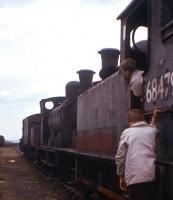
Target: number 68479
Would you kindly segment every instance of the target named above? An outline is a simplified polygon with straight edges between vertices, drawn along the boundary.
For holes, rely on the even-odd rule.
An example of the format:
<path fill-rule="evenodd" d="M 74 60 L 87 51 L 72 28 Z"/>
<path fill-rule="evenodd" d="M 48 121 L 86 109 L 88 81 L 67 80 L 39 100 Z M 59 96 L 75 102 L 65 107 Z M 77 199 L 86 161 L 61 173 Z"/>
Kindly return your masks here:
<path fill-rule="evenodd" d="M 153 78 L 152 80 L 148 81 L 146 89 L 146 100 L 149 104 L 151 101 L 155 101 L 159 98 L 160 99 L 164 99 L 168 97 L 169 95 L 173 96 L 173 72 L 168 72 L 164 74 L 163 74 L 158 78 Z"/>

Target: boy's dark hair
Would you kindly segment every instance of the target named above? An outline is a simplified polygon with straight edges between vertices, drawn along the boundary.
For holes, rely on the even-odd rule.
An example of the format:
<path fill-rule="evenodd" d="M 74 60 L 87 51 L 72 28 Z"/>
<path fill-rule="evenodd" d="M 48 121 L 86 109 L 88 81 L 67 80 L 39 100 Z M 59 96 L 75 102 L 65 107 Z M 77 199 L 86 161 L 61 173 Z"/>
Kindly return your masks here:
<path fill-rule="evenodd" d="M 139 109 L 133 109 L 129 111 L 128 114 L 128 120 L 129 122 L 133 122 L 144 121 L 144 117 L 143 112 Z"/>
<path fill-rule="evenodd" d="M 132 72 L 136 70 L 136 61 L 135 60 L 131 58 L 126 58 L 128 59 L 123 60 L 120 65 L 120 69 L 125 70 L 123 71 L 128 71 Z"/>

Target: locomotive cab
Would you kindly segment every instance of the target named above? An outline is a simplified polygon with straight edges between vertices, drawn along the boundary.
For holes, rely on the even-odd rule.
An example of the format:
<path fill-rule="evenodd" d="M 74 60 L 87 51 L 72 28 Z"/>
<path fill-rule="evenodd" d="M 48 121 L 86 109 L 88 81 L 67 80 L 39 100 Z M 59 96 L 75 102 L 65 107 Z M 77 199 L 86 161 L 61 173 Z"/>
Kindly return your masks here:
<path fill-rule="evenodd" d="M 149 40 L 148 35 L 149 28 L 148 30 L 149 24 L 149 1 L 143 0 L 134 0 L 118 17 L 121 21 L 121 50 L 120 59 L 121 61 L 127 58 L 132 58 L 136 61 L 137 69 L 144 71 L 144 75 L 146 73 L 148 68 L 149 52 Z M 131 108 L 142 108 L 143 106 L 139 98 L 138 98 L 132 94 L 131 95 Z"/>
<path fill-rule="evenodd" d="M 152 111 L 157 108 L 167 108 L 166 112 L 159 117 L 158 124 L 159 134 L 157 139 L 156 150 L 157 155 L 156 166 L 157 195 L 157 199 L 162 200 L 172 200 L 173 198 L 172 184 L 173 166 L 173 152 L 172 148 L 173 140 L 172 131 L 173 125 L 172 121 L 173 119 L 173 114 L 172 110 L 173 106 L 173 58 L 172 54 L 173 46 L 173 2 L 170 0 L 153 0 L 149 1 L 143 0 L 134 0 L 120 15 L 117 19 L 121 19 L 121 60 L 122 60 L 128 57 L 134 58 L 137 62 L 137 66 L 142 66 L 138 68 L 144 70 L 144 94 L 143 101 L 144 103 L 143 108 L 148 119 L 151 118 Z M 140 53 L 134 39 L 135 31 L 140 26 L 148 27 L 148 41 L 145 55 Z M 131 101 L 131 107 L 133 107 L 135 102 Z M 137 59 L 136 53 L 141 54 Z M 131 47 L 131 40 L 135 47 Z M 138 50 L 134 53 L 133 49 Z"/>
<path fill-rule="evenodd" d="M 148 32 L 149 23 L 148 20 L 149 16 L 148 1 L 144 0 L 137 1 L 135 0 L 119 15 L 117 19 L 121 19 L 121 52 L 120 57 L 121 61 L 124 59 L 129 57 L 135 59 L 137 63 L 138 69 L 140 69 L 145 71 L 147 70 L 148 62 L 147 64 L 148 56 Z M 142 40 L 138 40 L 137 36 L 137 32 L 138 32 L 141 28 L 143 32 L 140 32 L 140 39 L 142 36 Z M 144 35 L 144 30 L 146 34 L 147 35 Z"/>

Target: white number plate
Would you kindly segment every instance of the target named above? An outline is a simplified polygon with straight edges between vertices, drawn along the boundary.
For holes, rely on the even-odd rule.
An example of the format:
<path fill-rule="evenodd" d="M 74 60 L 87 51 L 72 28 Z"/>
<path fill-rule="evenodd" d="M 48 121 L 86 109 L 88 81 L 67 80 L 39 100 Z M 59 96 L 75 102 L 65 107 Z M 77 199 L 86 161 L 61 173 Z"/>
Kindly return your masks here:
<path fill-rule="evenodd" d="M 173 72 L 168 72 L 164 74 L 163 74 L 158 78 L 153 78 L 152 80 L 148 81 L 146 91 L 146 101 L 149 103 L 158 99 L 164 99 L 168 97 L 168 94 L 172 96 L 173 96 Z"/>

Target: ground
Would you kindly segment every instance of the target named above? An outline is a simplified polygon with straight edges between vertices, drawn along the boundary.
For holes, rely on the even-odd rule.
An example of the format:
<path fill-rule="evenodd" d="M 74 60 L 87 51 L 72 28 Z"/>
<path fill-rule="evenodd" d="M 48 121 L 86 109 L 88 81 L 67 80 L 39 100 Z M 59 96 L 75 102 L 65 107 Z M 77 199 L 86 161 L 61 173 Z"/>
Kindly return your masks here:
<path fill-rule="evenodd" d="M 18 147 L 3 147 L 1 148 L 0 149 L 0 200 L 63 200 L 67 199 L 67 197 L 65 193 L 60 187 L 57 183 L 47 178 L 37 169 L 30 163 L 25 159 L 18 149 Z"/>

